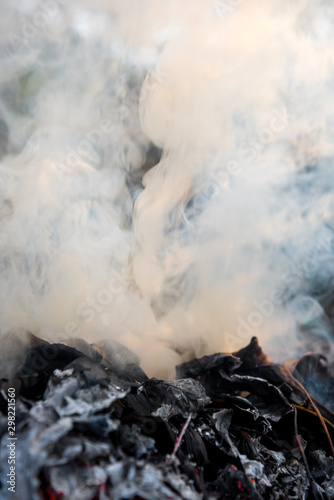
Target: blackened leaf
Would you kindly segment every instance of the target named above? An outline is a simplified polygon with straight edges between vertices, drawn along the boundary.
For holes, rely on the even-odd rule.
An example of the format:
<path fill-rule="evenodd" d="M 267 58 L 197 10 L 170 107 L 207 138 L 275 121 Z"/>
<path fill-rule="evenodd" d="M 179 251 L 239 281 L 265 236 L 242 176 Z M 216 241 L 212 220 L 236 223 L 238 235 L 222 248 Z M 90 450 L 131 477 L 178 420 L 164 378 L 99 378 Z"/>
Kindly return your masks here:
<path fill-rule="evenodd" d="M 197 382 L 191 379 L 185 379 L 173 381 L 163 381 L 155 379 L 150 379 L 142 384 L 136 395 L 130 394 L 124 399 L 124 404 L 141 416 L 148 416 L 152 415 L 160 417 L 167 420 L 174 415 L 180 415 L 187 419 L 189 414 L 197 412 L 210 402 L 210 398 L 206 394 L 204 388 Z"/>

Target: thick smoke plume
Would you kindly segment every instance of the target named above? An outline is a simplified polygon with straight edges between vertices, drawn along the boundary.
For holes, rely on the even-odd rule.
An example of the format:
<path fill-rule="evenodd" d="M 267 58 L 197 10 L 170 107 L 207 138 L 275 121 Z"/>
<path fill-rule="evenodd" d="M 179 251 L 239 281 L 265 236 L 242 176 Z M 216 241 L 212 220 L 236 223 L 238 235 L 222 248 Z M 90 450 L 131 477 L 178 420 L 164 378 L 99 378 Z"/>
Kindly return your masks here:
<path fill-rule="evenodd" d="M 1 289 L 1 335 L 23 328 L 54 342 L 78 336 L 92 342 L 100 338 L 117 339 L 139 353 L 147 373 L 163 377 L 173 376 L 173 366 L 182 358 L 217 351 L 234 351 L 256 334 L 273 359 L 292 356 L 312 348 L 332 354 L 334 309 L 333 133 L 334 129 L 332 4 L 328 1 L 257 1 L 107 1 L 43 0 L 12 4 L 1 2 L 0 144 Z"/>

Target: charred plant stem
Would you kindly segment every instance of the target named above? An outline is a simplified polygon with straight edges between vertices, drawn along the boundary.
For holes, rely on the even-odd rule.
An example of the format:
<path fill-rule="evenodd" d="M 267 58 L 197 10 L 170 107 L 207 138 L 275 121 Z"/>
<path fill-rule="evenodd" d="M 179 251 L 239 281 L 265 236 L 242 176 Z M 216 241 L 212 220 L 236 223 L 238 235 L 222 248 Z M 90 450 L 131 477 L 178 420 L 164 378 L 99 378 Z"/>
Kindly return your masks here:
<path fill-rule="evenodd" d="M 326 406 L 313 396 L 312 398 L 313 400 L 317 405 L 319 407 L 323 409 L 323 411 L 327 412 L 331 417 L 334 417 L 334 413 L 331 409 Z"/>
<path fill-rule="evenodd" d="M 317 413 L 316 412 L 302 406 L 294 404 L 291 405 L 296 408 L 298 408 L 297 409 L 308 413 L 317 417 L 318 417 Z M 328 425 L 334 429 L 334 423 L 333 425 L 330 421 L 323 417 L 326 424 L 328 427 Z"/>
<path fill-rule="evenodd" d="M 182 428 L 179 436 L 176 442 L 172 453 L 168 459 L 166 459 L 165 464 L 168 465 L 174 457 L 176 454 L 179 448 L 182 441 L 184 435 L 192 417 L 192 416 L 190 413 L 185 423 Z"/>
<path fill-rule="evenodd" d="M 314 402 L 312 398 L 308 392 L 302 384 L 296 379 L 292 373 L 293 372 L 289 369 L 288 371 L 290 376 L 293 380 L 300 388 L 305 394 L 309 400 L 313 408 L 320 420 L 326 434 L 330 447 L 332 455 L 334 456 L 334 446 L 332 441 L 326 424 L 323 417 Z"/>
<path fill-rule="evenodd" d="M 311 482 L 313 480 L 306 457 L 304 451 L 303 447 L 298 434 L 297 417 L 297 410 L 298 409 L 294 408 L 294 422 L 295 438 L 299 448 L 308 478 L 309 478 Z"/>

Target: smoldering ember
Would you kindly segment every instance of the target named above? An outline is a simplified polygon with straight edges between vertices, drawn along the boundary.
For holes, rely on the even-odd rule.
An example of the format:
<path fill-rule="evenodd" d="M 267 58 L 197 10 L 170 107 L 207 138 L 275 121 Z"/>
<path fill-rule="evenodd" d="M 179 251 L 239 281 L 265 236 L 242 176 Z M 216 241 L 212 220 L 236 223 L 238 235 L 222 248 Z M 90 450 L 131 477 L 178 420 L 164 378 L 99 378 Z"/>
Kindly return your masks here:
<path fill-rule="evenodd" d="M 192 0 L 33 0 L 0 3 L 0 500 L 135 500 L 334 499 L 334 96 L 334 4 L 326 0 Z"/>

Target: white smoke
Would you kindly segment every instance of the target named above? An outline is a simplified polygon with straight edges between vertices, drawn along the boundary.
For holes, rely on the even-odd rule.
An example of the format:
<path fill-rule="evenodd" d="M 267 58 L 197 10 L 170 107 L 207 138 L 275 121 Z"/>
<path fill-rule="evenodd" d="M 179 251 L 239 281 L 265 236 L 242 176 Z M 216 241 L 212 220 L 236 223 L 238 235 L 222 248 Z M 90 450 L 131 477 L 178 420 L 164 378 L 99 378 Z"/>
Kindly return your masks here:
<path fill-rule="evenodd" d="M 257 1 L 157 1 L 123 2 L 47 0 L 11 5 L 2 1 L 2 64 L 0 92 L 1 144 L 0 185 L 1 207 L 1 332 L 24 327 L 45 338 L 80 336 L 90 341 L 111 336 L 139 353 L 147 373 L 170 377 L 175 363 L 183 356 L 238 349 L 255 333 L 271 356 L 295 355 L 313 347 L 324 351 L 332 346 L 334 269 L 332 144 L 333 118 L 333 39 L 330 27 L 334 9 L 328 1 L 271 1 L 268 5 Z M 148 171 L 151 142 L 163 150 L 160 163 Z"/>

